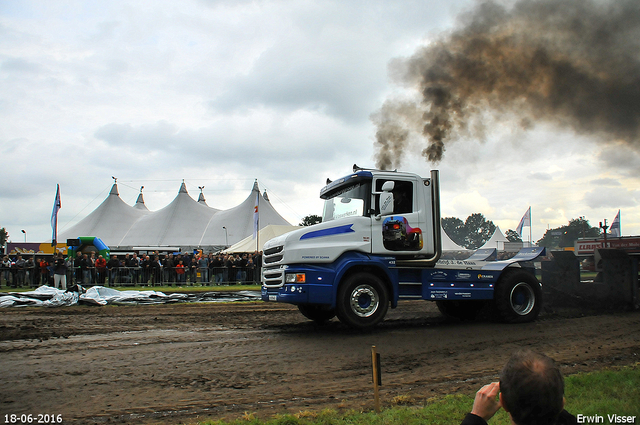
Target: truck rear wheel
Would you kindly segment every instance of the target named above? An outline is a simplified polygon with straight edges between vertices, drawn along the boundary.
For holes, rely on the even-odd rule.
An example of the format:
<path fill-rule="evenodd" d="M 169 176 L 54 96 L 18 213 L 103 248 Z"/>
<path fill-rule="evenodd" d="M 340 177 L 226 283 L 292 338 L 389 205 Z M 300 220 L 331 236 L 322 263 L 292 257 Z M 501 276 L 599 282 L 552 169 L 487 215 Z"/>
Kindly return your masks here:
<path fill-rule="evenodd" d="M 299 311 L 307 318 L 314 321 L 318 324 L 324 324 L 333 318 L 336 314 L 335 310 L 327 306 L 316 304 L 302 304 L 298 306 Z"/>
<path fill-rule="evenodd" d="M 496 284 L 494 295 L 495 307 L 500 318 L 504 321 L 510 323 L 520 323 L 529 322 L 535 320 L 541 310 L 542 302 L 542 293 L 540 285 L 538 281 L 534 275 L 526 271 L 519 269 L 506 269 Z"/>
<path fill-rule="evenodd" d="M 366 328 L 371 327 L 383 320 L 388 309 L 389 297 L 387 289 L 382 281 L 371 273 L 361 272 L 352 275 L 339 287 L 337 297 L 337 315 L 341 322 L 350 326 L 358 328 Z"/>

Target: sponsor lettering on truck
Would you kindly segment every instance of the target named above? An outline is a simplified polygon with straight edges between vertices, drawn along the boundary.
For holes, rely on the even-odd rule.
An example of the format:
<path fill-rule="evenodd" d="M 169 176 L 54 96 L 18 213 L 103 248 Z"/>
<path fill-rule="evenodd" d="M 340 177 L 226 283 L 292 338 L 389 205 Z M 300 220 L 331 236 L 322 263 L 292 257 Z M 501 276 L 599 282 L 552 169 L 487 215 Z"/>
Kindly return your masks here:
<path fill-rule="evenodd" d="M 491 256 L 479 251 L 466 260 L 439 260 L 441 255 L 439 175 L 437 170 L 432 170 L 428 179 L 412 173 L 358 168 L 355 164 L 353 173 L 329 183 L 320 191 L 320 197 L 325 200 L 322 223 L 293 231 L 270 240 L 264 246 L 261 295 L 263 300 L 296 304 L 303 316 L 320 323 L 336 317 L 350 327 L 365 328 L 374 326 L 384 319 L 389 307 L 396 308 L 400 299 L 419 299 L 435 301 L 442 314 L 470 320 L 485 308 L 492 308 L 503 321 L 515 323 L 535 320 L 541 309 L 541 287 L 535 276 L 533 260 L 544 253 L 544 248 L 526 248 L 507 261 L 486 261 Z"/>

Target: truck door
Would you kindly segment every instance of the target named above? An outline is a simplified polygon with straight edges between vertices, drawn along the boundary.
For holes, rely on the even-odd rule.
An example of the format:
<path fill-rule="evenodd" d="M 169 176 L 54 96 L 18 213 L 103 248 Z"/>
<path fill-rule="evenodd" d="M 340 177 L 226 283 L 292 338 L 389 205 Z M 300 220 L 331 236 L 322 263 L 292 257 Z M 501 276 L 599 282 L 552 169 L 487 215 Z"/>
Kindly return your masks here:
<path fill-rule="evenodd" d="M 381 193 L 384 182 L 393 181 L 394 185 L 392 192 L 394 201 L 393 214 L 384 216 L 375 213 L 372 219 L 372 252 L 378 254 L 411 255 L 420 254 L 425 250 L 425 234 L 426 224 L 425 217 L 419 204 L 424 202 L 422 194 L 417 192 L 422 188 L 416 187 L 423 182 L 415 180 L 405 180 L 397 178 L 392 179 L 386 178 L 378 178 L 373 181 L 374 192 Z M 379 195 L 374 195 L 374 204 L 375 212 L 379 211 Z"/>

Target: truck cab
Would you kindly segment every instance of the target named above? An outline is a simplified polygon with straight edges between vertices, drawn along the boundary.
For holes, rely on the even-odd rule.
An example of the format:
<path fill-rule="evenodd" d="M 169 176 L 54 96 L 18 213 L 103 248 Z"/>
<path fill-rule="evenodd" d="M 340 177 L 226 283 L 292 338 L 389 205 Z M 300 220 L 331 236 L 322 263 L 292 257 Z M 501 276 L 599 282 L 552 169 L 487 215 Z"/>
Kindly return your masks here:
<path fill-rule="evenodd" d="M 336 316 L 349 326 L 360 328 L 373 326 L 383 320 L 389 307 L 396 308 L 399 299 L 420 299 L 436 301 L 443 311 L 450 315 L 466 310 L 472 300 L 479 300 L 483 303 L 493 297 L 495 284 L 504 268 L 512 266 L 520 268 L 538 255 L 539 251 L 523 254 L 518 261 L 489 264 L 475 261 L 458 264 L 438 262 L 441 254 L 440 209 L 438 171 L 432 170 L 428 179 L 412 173 L 359 168 L 354 165 L 353 173 L 333 181 L 329 181 L 319 194 L 324 201 L 322 223 L 293 231 L 267 241 L 263 247 L 262 300 L 296 304 L 302 314 L 317 322 L 323 322 Z M 527 280 L 518 293 L 506 289 L 510 305 L 503 309 L 517 321 L 533 320 L 539 310 L 539 284 L 521 274 L 512 274 L 515 280 Z"/>

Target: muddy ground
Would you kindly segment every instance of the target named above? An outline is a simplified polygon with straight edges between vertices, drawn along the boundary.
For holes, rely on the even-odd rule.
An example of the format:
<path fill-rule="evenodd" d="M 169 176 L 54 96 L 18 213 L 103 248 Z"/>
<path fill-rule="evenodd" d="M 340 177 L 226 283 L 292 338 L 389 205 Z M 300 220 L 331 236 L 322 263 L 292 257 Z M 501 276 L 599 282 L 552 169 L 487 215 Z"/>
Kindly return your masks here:
<path fill-rule="evenodd" d="M 370 332 L 348 330 L 335 320 L 321 328 L 303 318 L 294 306 L 266 303 L 212 304 L 172 304 L 168 305 L 46 308 L 13 308 L 0 310 L 0 414 L 9 414 L 61 414 L 65 423 L 192 423 L 209 418 L 236 418 L 249 411 L 264 417 L 279 413 L 329 408 L 370 410 L 373 406 L 371 375 L 371 346 L 375 345 L 382 358 L 382 401 L 389 406 L 397 395 L 420 404 L 433 395 L 457 392 L 474 393 L 481 385 L 493 380 L 510 352 L 519 347 L 530 347 L 547 353 L 561 363 L 565 374 L 638 363 L 640 356 L 640 312 L 600 313 L 573 311 L 545 311 L 534 324 L 511 325 L 488 322 L 465 323 L 443 320 L 432 302 L 406 301 L 389 313 L 385 322 Z"/>

